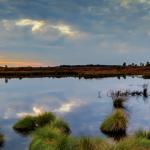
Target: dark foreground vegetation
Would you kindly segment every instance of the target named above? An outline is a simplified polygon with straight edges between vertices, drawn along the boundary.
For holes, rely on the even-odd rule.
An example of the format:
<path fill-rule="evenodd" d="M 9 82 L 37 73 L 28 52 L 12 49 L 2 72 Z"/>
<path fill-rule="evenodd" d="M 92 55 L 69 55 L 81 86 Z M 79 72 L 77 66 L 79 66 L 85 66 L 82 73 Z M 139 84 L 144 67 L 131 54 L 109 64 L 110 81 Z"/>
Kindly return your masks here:
<path fill-rule="evenodd" d="M 0 149 L 4 146 L 5 140 L 5 138 L 3 134 L 1 132 L 0 135 Z"/>
<path fill-rule="evenodd" d="M 65 65 L 53 67 L 10 67 L 4 66 L 6 67 L 0 67 L 0 77 L 3 78 L 23 78 L 27 77 L 31 78 L 38 77 L 58 77 L 56 78 L 63 77 L 69 77 L 88 78 L 96 78 L 109 77 L 113 77 L 118 76 L 118 77 L 122 76 L 124 77 L 127 75 L 141 75 L 145 78 L 149 78 L 150 76 L 150 65 L 137 66 L 137 65 L 128 65 L 122 64 L 124 65 L 75 65 L 73 66 Z"/>

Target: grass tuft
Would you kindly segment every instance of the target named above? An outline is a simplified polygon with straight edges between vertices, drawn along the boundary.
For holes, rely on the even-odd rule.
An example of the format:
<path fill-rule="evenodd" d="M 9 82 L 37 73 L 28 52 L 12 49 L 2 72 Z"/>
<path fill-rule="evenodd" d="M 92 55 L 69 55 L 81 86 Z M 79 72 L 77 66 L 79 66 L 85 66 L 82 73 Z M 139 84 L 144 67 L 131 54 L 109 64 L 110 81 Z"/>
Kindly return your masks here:
<path fill-rule="evenodd" d="M 125 136 L 126 135 L 126 131 L 128 120 L 127 116 L 123 110 L 121 109 L 116 109 L 113 113 L 112 115 L 105 119 L 101 126 L 100 127 L 101 131 L 106 134 L 117 139 L 118 137 L 118 139 Z"/>
<path fill-rule="evenodd" d="M 35 117 L 31 116 L 26 116 L 20 120 L 18 122 L 17 121 L 13 127 L 14 130 L 20 133 L 27 134 L 34 130 L 36 126 L 35 123 Z"/>
<path fill-rule="evenodd" d="M 44 126 L 47 124 L 48 124 L 55 120 L 55 118 L 56 118 L 54 114 L 49 112 L 50 113 L 46 112 L 42 114 L 41 114 L 38 116 L 26 116 L 20 120 L 16 123 L 15 124 L 13 127 L 14 130 L 18 132 L 27 135 L 25 134 L 29 134 L 37 128 Z"/>
<path fill-rule="evenodd" d="M 125 99 L 121 97 L 116 97 L 118 98 L 113 99 L 113 104 L 114 108 L 124 108 L 124 105 Z"/>
<path fill-rule="evenodd" d="M 135 136 L 138 138 L 145 138 L 150 139 L 150 131 L 147 131 L 140 129 L 139 130 L 135 132 Z"/>
<path fill-rule="evenodd" d="M 127 137 L 129 138 L 126 138 L 122 140 L 121 140 L 118 142 L 113 146 L 112 145 L 112 150 L 150 150 L 150 140 L 143 138 Z"/>
<path fill-rule="evenodd" d="M 76 144 L 73 139 L 65 135 L 63 135 L 61 131 L 57 128 L 52 128 L 51 126 L 47 125 L 47 126 L 40 128 L 35 131 L 33 135 L 33 139 L 31 145 L 30 143 L 30 147 L 29 150 L 38 150 L 36 149 L 41 150 L 72 150 L 76 147 L 75 144 Z"/>
<path fill-rule="evenodd" d="M 79 145 L 77 149 L 78 150 L 109 150 L 110 149 L 110 145 L 106 142 L 103 140 L 99 138 L 92 138 L 86 137 L 82 137 L 82 139 L 81 137 L 79 141 Z"/>
<path fill-rule="evenodd" d="M 56 118 L 54 114 L 50 112 L 46 112 L 42 114 L 40 114 L 40 115 L 35 117 L 35 121 L 36 127 L 41 127 L 45 126 L 45 125 L 53 122 Z"/>
<path fill-rule="evenodd" d="M 61 119 L 57 119 L 53 122 L 52 122 L 51 126 L 54 128 L 58 128 L 61 132 L 67 135 L 69 135 L 71 132 L 71 130 L 68 124 L 69 123 L 67 123 Z"/>
<path fill-rule="evenodd" d="M 3 147 L 4 146 L 5 138 L 3 134 L 0 134 L 0 147 Z"/>

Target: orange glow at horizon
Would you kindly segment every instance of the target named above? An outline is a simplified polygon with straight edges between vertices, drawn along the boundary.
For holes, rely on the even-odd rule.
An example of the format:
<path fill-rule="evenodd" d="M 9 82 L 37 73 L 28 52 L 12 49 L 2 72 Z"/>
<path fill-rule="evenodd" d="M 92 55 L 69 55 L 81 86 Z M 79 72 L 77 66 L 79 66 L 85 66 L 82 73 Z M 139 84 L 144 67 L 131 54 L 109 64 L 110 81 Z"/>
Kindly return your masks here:
<path fill-rule="evenodd" d="M 4 66 L 4 65 L 16 67 L 20 67 L 23 66 L 21 67 L 30 66 L 36 67 L 41 66 L 46 66 L 46 64 L 40 62 L 28 61 L 19 61 L 5 60 L 0 60 L 0 65 Z"/>

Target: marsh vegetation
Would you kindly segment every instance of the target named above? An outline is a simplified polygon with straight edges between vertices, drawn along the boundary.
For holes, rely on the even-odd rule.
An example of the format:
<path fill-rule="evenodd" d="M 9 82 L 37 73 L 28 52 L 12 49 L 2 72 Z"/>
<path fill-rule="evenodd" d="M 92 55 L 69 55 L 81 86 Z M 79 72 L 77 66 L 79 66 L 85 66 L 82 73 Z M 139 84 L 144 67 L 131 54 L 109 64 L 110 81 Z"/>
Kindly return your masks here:
<path fill-rule="evenodd" d="M 148 97 L 148 85 L 144 84 L 143 87 L 143 91 L 131 91 L 127 90 L 123 91 L 119 90 L 111 93 L 111 97 L 113 102 L 113 107 L 112 105 L 113 110 L 111 114 L 106 117 L 100 125 L 99 129 L 107 136 L 107 138 L 97 137 L 87 137 L 89 136 L 82 137 L 78 137 L 71 135 L 71 130 L 69 124 L 51 112 L 47 112 L 39 114 L 38 116 L 34 116 L 28 115 L 24 117 L 18 121 L 14 124 L 13 129 L 20 134 L 31 136 L 32 140 L 29 147 L 29 150 L 86 150 L 141 150 L 150 149 L 150 131 L 140 129 L 131 135 L 132 134 L 127 134 L 127 131 L 129 120 L 128 110 L 126 108 L 125 103 L 130 100 L 130 97 L 139 96 Z"/>
<path fill-rule="evenodd" d="M 112 115 L 104 120 L 104 121 L 101 126 L 102 131 L 110 136 L 113 135 L 114 140 L 110 138 L 110 140 L 106 138 L 104 139 L 100 137 L 75 137 L 72 135 L 70 135 L 71 131 L 69 125 L 63 120 L 57 117 L 53 120 L 52 121 L 51 117 L 49 122 L 45 121 L 45 114 L 53 114 L 51 113 L 45 113 L 38 116 L 37 115 L 35 119 L 40 118 L 40 122 L 43 126 L 37 126 L 36 130 L 34 127 L 32 134 L 29 135 L 32 137 L 32 140 L 29 147 L 29 150 L 83 150 L 134 150 L 141 150 L 150 149 L 150 135 L 149 131 L 139 130 L 134 134 L 129 136 L 126 136 L 126 131 L 128 119 L 125 113 L 122 109 L 115 109 Z M 26 120 L 26 118 L 24 118 L 15 123 L 21 126 L 22 122 L 23 122 L 30 125 L 29 122 L 32 120 Z M 23 132 L 27 132 L 27 128 L 23 128 L 26 130 Z M 119 135 L 123 133 L 122 137 Z M 120 136 L 120 137 L 118 138 L 117 134 L 118 135 Z"/>
<path fill-rule="evenodd" d="M 121 138 L 126 136 L 126 132 L 128 120 L 128 118 L 125 112 L 123 112 L 125 111 L 121 109 L 117 109 L 111 114 L 113 115 L 108 116 L 101 125 L 100 128 L 103 133 L 109 136 L 119 140 Z"/>
<path fill-rule="evenodd" d="M 41 114 L 38 116 L 26 116 L 20 120 L 16 123 L 14 124 L 13 129 L 18 132 L 24 134 L 29 134 L 37 128 L 44 126 L 46 124 L 50 123 L 55 120 L 55 116 L 54 114 L 49 112 L 50 113 L 44 112 L 46 113 Z"/>
<path fill-rule="evenodd" d="M 111 91 L 108 95 L 114 100 L 120 99 L 121 101 L 121 99 L 124 100 L 128 99 L 130 97 L 136 97 L 134 96 L 138 97 L 143 96 L 145 98 L 147 98 L 149 96 L 148 91 L 148 84 L 144 84 L 142 85 L 143 89 L 144 90 L 132 90 L 134 91 L 128 90 L 123 90 Z"/>
<path fill-rule="evenodd" d="M 0 134 L 0 149 L 4 147 L 5 139 L 4 135 L 1 133 Z"/>

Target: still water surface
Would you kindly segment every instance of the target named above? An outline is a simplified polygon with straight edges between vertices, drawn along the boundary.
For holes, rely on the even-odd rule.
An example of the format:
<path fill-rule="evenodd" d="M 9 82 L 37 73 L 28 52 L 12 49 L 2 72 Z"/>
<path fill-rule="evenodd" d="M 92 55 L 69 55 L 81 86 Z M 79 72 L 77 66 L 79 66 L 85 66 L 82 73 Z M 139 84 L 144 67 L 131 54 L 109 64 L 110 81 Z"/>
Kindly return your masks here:
<path fill-rule="evenodd" d="M 30 138 L 24 137 L 18 134 L 13 131 L 12 126 L 19 118 L 26 114 L 35 114 L 41 111 L 51 111 L 55 113 L 59 116 L 64 118 L 70 125 L 72 132 L 73 136 L 105 136 L 100 132 L 99 127 L 103 120 L 112 112 L 113 108 L 112 103 L 112 99 L 106 95 L 112 90 L 128 89 L 131 90 L 142 90 L 142 85 L 146 83 L 150 85 L 150 80 L 145 80 L 141 78 L 135 78 L 127 77 L 126 79 L 108 78 L 87 80 L 83 79 L 69 78 L 54 79 L 50 78 L 34 79 L 21 79 L 23 80 L 15 79 L 10 80 L 6 85 L 4 78 L 0 80 L 0 132 L 4 134 L 6 139 L 4 147 L 1 149 L 8 150 L 27 150 L 30 142 Z M 131 133 L 140 128 L 143 128 L 149 130 L 150 128 L 150 99 L 143 99 L 143 97 L 135 98 L 137 97 L 132 97 L 125 103 L 129 117 L 128 133 Z"/>

